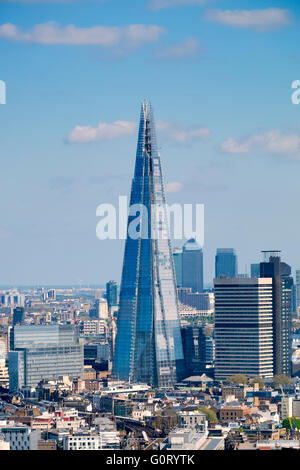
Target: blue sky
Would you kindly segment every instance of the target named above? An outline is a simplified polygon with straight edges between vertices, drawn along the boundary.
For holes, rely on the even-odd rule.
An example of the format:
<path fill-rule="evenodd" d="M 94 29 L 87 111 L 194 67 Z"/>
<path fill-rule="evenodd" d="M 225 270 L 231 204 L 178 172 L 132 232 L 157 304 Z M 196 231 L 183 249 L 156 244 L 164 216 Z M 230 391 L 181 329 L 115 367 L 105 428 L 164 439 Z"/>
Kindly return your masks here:
<path fill-rule="evenodd" d="M 120 280 L 124 245 L 122 241 L 99 241 L 96 236 L 96 208 L 101 203 L 116 203 L 119 195 L 129 195 L 135 157 L 137 135 L 134 123 L 138 120 L 140 102 L 145 98 L 151 100 L 158 125 L 159 143 L 166 183 L 177 192 L 168 193 L 168 203 L 205 203 L 205 234 L 204 257 L 206 282 L 211 283 L 214 271 L 214 255 L 217 247 L 235 247 L 239 256 L 239 272 L 245 272 L 245 265 L 260 261 L 260 249 L 282 249 L 284 259 L 295 269 L 300 267 L 299 233 L 300 105 L 291 104 L 292 82 L 300 78 L 300 5 L 298 1 L 164 0 L 128 0 L 10 1 L 0 0 L 0 79 L 6 82 L 8 103 L 0 106 L 0 165 L 1 170 L 0 229 L 0 284 L 46 284 L 103 283 L 109 279 Z"/>

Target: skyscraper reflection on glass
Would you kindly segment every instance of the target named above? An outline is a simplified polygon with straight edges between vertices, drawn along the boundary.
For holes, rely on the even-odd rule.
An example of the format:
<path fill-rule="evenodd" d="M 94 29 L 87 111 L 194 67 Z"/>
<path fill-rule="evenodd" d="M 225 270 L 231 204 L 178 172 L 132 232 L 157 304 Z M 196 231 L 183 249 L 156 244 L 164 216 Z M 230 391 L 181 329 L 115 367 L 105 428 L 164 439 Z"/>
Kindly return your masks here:
<path fill-rule="evenodd" d="M 148 102 L 142 103 L 134 178 L 132 184 L 129 214 L 120 295 L 120 304 L 113 371 L 114 377 L 135 382 L 142 382 L 161 387 L 170 387 L 183 376 L 184 362 L 179 317 L 174 265 L 168 223 L 166 200 L 160 157 L 157 148 L 152 109 Z M 131 232 L 138 214 L 140 214 L 138 236 Z"/>

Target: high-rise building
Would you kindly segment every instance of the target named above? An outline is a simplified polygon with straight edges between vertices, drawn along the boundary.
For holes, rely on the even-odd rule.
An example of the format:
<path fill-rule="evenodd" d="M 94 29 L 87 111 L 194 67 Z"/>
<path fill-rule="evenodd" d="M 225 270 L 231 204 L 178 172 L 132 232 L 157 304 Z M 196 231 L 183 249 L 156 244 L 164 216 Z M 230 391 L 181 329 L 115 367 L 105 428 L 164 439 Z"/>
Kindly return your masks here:
<path fill-rule="evenodd" d="M 291 267 L 285 263 L 281 262 L 280 252 L 276 251 L 266 251 L 265 254 L 266 259 L 269 258 L 268 260 L 260 264 L 260 274 L 261 278 L 272 278 L 273 282 L 273 333 L 274 363 L 274 374 L 282 374 L 291 375 L 292 339 L 291 331 L 292 321 L 292 295 L 293 279 L 291 276 Z"/>
<path fill-rule="evenodd" d="M 15 307 L 13 311 L 13 326 L 20 324 L 20 325 L 24 323 L 25 316 L 24 307 Z"/>
<path fill-rule="evenodd" d="M 113 369 L 114 376 L 126 380 L 146 383 L 160 387 L 170 387 L 183 376 L 184 363 L 180 327 L 174 263 L 168 224 L 168 218 L 164 185 L 160 157 L 157 148 L 154 123 L 151 105 L 147 102 L 143 102 L 141 112 L 135 169 L 132 186 L 120 295 L 120 303 Z M 137 207 L 140 214 L 137 225 Z M 133 227 L 139 227 L 139 231 L 134 232 Z"/>
<path fill-rule="evenodd" d="M 178 288 L 182 287 L 182 249 L 178 248 L 174 248 L 173 254 L 175 270 L 176 278 L 176 283 Z"/>
<path fill-rule="evenodd" d="M 47 298 L 51 300 L 56 300 L 56 290 L 54 289 L 50 289 L 47 293 Z"/>
<path fill-rule="evenodd" d="M 185 243 L 183 247 L 182 258 L 182 287 L 191 287 L 193 292 L 203 292 L 203 252 L 200 246 L 196 241 L 196 239 L 192 238 Z"/>
<path fill-rule="evenodd" d="M 92 307 L 90 308 L 89 313 L 90 318 L 103 319 L 108 319 L 108 305 L 106 299 L 100 298 L 101 299 L 96 299 Z"/>
<path fill-rule="evenodd" d="M 215 379 L 224 380 L 230 376 L 237 374 L 244 374 L 250 377 L 259 376 L 268 378 L 273 376 L 273 327 L 272 278 L 259 279 L 221 278 L 214 280 L 215 296 Z"/>
<path fill-rule="evenodd" d="M 106 283 L 106 298 L 109 310 L 112 308 L 110 307 L 114 307 L 118 305 L 118 290 L 116 281 L 112 281 L 112 280 Z"/>
<path fill-rule="evenodd" d="M 300 306 L 300 270 L 297 270 L 296 273 L 296 308 L 298 309 Z"/>
<path fill-rule="evenodd" d="M 238 272 L 237 267 L 237 256 L 235 250 L 232 248 L 218 248 L 215 259 L 215 278 L 225 277 L 232 278 L 237 277 Z"/>
<path fill-rule="evenodd" d="M 185 373 L 186 377 L 193 375 L 200 375 L 205 372 L 206 366 L 206 337 L 202 328 L 203 327 L 189 325 L 181 329 L 183 348 L 185 363 Z"/>
<path fill-rule="evenodd" d="M 73 325 L 26 325 L 14 326 L 11 338 L 11 350 L 9 353 L 9 370 L 10 390 L 14 391 L 24 386 L 30 386 L 35 387 L 42 379 L 55 380 L 61 376 L 81 377 L 83 374 L 83 346 L 79 342 L 76 331 Z"/>
<path fill-rule="evenodd" d="M 251 278 L 259 278 L 260 276 L 260 264 L 258 263 L 253 263 L 255 264 L 251 264 Z"/>

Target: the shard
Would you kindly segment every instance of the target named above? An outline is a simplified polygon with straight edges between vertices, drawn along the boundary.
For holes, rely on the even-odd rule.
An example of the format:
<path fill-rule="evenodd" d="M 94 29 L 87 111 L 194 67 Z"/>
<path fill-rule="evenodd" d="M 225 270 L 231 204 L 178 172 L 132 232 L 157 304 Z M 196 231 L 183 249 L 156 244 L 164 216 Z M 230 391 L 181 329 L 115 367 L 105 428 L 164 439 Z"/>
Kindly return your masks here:
<path fill-rule="evenodd" d="M 132 183 L 125 250 L 122 275 L 118 321 L 113 370 L 114 377 L 133 382 L 147 383 L 155 387 L 172 387 L 183 375 L 183 353 L 180 326 L 174 264 L 173 260 L 164 184 L 160 158 L 157 147 L 152 109 L 148 102 L 143 102 L 141 112 L 134 177 Z"/>

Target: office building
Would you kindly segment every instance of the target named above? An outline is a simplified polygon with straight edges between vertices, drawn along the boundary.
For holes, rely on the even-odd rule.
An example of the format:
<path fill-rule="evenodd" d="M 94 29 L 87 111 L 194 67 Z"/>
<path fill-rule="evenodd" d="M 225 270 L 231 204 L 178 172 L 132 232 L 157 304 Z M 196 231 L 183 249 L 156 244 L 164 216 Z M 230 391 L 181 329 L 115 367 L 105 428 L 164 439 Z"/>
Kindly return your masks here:
<path fill-rule="evenodd" d="M 225 380 L 230 376 L 237 374 L 244 374 L 249 377 L 259 376 L 268 378 L 273 376 L 273 317 L 272 278 L 258 279 L 221 278 L 214 280 L 215 294 L 215 380 Z"/>
<path fill-rule="evenodd" d="M 255 264 L 251 264 L 251 278 L 259 278 L 260 276 L 260 264 L 258 263 L 253 263 Z"/>
<path fill-rule="evenodd" d="M 109 312 L 111 308 L 112 307 L 116 307 L 118 304 L 118 290 L 117 283 L 114 281 L 110 281 L 106 283 L 106 298 L 108 306 Z"/>
<path fill-rule="evenodd" d="M 200 246 L 193 237 L 185 243 L 183 247 L 182 258 L 182 287 L 191 287 L 193 292 L 203 292 L 203 252 Z"/>
<path fill-rule="evenodd" d="M 296 273 L 296 308 L 297 310 L 300 306 L 300 270 L 297 270 Z"/>
<path fill-rule="evenodd" d="M 4 441 L 9 443 L 10 447 L 10 450 L 18 451 L 19 450 L 23 451 L 30 450 L 38 450 L 38 445 L 39 431 L 32 429 L 26 425 L 22 424 L 9 423 L 9 424 L 0 424 L 0 434 L 4 437 Z"/>
<path fill-rule="evenodd" d="M 178 288 L 182 287 L 182 249 L 176 248 L 174 248 L 173 255 L 175 269 L 176 279 L 176 284 Z"/>
<path fill-rule="evenodd" d="M 291 269 L 289 265 L 281 261 L 280 252 L 276 251 L 265 251 L 265 256 L 266 260 L 260 264 L 260 272 L 261 278 L 272 278 L 273 282 L 273 328 L 274 366 L 274 374 L 282 374 L 291 375 L 292 339 L 291 333 L 292 319 L 292 297 L 293 279 L 291 276 Z"/>
<path fill-rule="evenodd" d="M 196 309 L 199 313 L 199 315 L 203 314 L 203 316 L 212 316 L 214 312 L 214 292 L 192 292 L 192 288 L 178 288 L 178 299 L 183 305 L 187 305 Z"/>
<path fill-rule="evenodd" d="M 211 368 L 214 364 L 215 358 L 215 342 L 213 338 L 206 338 L 206 366 L 210 366 Z"/>
<path fill-rule="evenodd" d="M 215 278 L 226 277 L 233 278 L 237 277 L 238 272 L 237 265 L 237 256 L 235 250 L 232 248 L 218 248 L 215 259 Z"/>
<path fill-rule="evenodd" d="M 202 328 L 198 326 L 186 326 L 181 329 L 183 348 L 185 363 L 185 376 L 188 377 L 194 375 L 201 375 L 205 371 L 206 367 L 206 337 Z"/>
<path fill-rule="evenodd" d="M 157 149 L 152 109 L 148 102 L 142 103 L 134 178 L 132 184 L 130 207 L 140 207 L 139 231 L 131 232 L 136 225 L 136 210 L 129 212 L 127 237 L 125 248 L 120 296 L 120 303 L 113 369 L 114 376 L 121 379 L 150 384 L 159 387 L 171 387 L 183 375 L 184 363 L 180 327 L 173 255 L 169 230 L 165 191 L 160 156 Z"/>
<path fill-rule="evenodd" d="M 83 374 L 83 346 L 79 342 L 76 331 L 73 325 L 54 325 L 23 325 L 13 327 L 11 338 L 11 349 L 9 353 L 9 368 L 10 390 L 13 391 L 17 390 L 24 386 L 29 386 L 36 387 L 41 380 L 56 380 L 62 376 L 81 377 Z"/>
<path fill-rule="evenodd" d="M 22 307 L 15 307 L 13 311 L 13 326 L 17 325 L 18 324 L 20 325 L 24 323 L 25 315 L 24 308 Z"/>
<path fill-rule="evenodd" d="M 90 318 L 95 319 L 100 319 L 104 320 L 108 319 L 108 304 L 106 299 L 100 298 L 101 299 L 96 299 L 92 307 L 90 308 L 89 313 Z"/>

